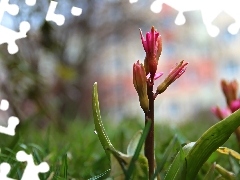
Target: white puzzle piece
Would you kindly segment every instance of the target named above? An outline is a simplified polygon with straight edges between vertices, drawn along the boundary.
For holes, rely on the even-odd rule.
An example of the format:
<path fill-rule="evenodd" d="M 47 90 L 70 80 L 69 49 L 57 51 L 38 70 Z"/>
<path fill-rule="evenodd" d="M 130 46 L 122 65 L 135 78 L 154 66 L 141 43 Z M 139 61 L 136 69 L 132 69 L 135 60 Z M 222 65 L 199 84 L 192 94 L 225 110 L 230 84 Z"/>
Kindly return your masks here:
<path fill-rule="evenodd" d="M 212 1 L 204 0 L 201 1 L 197 0 L 183 0 L 179 1 L 173 0 L 155 0 L 151 5 L 150 9 L 154 12 L 159 13 L 162 9 L 162 5 L 165 4 L 169 6 L 178 11 L 178 14 L 175 20 L 175 24 L 179 25 L 183 25 L 186 21 L 185 17 L 183 13 L 189 11 L 193 11 L 197 10 L 201 11 L 202 17 L 203 22 L 209 35 L 213 37 L 216 37 L 219 33 L 220 31 L 218 27 L 212 24 L 213 22 L 220 13 L 225 12 L 235 20 L 235 23 L 231 24 L 228 28 L 228 32 L 232 34 L 237 34 L 240 28 L 240 10 L 239 12 L 240 1 L 238 0 L 210 0 Z"/>
<path fill-rule="evenodd" d="M 18 47 L 15 42 L 16 40 L 21 39 L 27 37 L 26 33 L 30 30 L 30 25 L 28 22 L 24 21 L 20 23 L 19 30 L 21 31 L 17 32 L 5 27 L 5 26 L 0 25 L 0 44 L 7 43 L 8 45 L 8 51 L 10 54 L 14 54 L 18 52 Z M 1 23 L 3 16 L 4 12 L 7 12 L 12 15 L 17 15 L 19 11 L 19 7 L 17 5 L 13 4 L 9 4 L 9 0 L 1 0 L 0 5 L 0 23 Z"/>
<path fill-rule="evenodd" d="M 65 17 L 63 15 L 59 14 L 55 14 L 55 10 L 57 6 L 58 2 L 52 1 L 51 0 L 49 7 L 46 17 L 47 22 L 48 21 L 52 21 L 54 22 L 59 26 L 63 25 L 65 21 Z"/>
<path fill-rule="evenodd" d="M 49 165 L 45 162 L 40 163 L 39 165 L 35 165 L 32 154 L 28 154 L 23 151 L 19 151 L 16 155 L 16 159 L 21 162 L 27 162 L 27 164 L 23 174 L 21 180 L 40 180 L 38 176 L 39 173 L 45 173 L 49 171 Z"/>
<path fill-rule="evenodd" d="M 26 4 L 29 6 L 34 6 L 36 4 L 36 0 L 25 0 Z"/>
<path fill-rule="evenodd" d="M 8 177 L 7 178 L 8 173 L 9 173 L 11 168 L 9 164 L 4 162 L 0 164 L 0 180 L 16 180 Z"/>
<path fill-rule="evenodd" d="M 13 116 L 11 116 L 10 118 L 9 116 L 8 122 L 8 126 L 6 127 L 0 125 L 0 133 L 6 134 L 7 135 L 14 136 L 15 134 L 15 129 L 16 127 L 19 123 L 19 119 L 17 117 Z"/>
<path fill-rule="evenodd" d="M 8 126 L 6 127 L 0 125 L 0 133 L 6 134 L 12 136 L 16 135 L 15 134 L 15 131 L 16 127 L 19 123 L 19 119 L 17 117 L 13 116 L 11 116 L 10 118 L 9 116 L 8 122 Z M 5 111 L 9 108 L 9 102 L 7 100 L 3 99 L 2 98 L 0 105 L 0 110 Z"/>
<path fill-rule="evenodd" d="M 9 108 L 9 102 L 7 100 L 3 99 L 2 98 L 0 105 L 0 110 L 5 111 Z"/>
<path fill-rule="evenodd" d="M 75 16 L 80 16 L 82 13 L 82 9 L 77 7 L 75 7 L 73 6 L 71 10 L 71 14 Z"/>

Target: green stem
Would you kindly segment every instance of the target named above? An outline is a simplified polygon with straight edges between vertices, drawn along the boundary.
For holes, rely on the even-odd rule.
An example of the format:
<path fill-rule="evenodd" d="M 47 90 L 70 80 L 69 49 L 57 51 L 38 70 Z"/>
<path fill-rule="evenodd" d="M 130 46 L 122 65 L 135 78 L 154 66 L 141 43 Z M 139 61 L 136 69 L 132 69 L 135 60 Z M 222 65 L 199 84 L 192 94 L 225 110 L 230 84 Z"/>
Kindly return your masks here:
<path fill-rule="evenodd" d="M 149 110 L 145 115 L 145 126 L 149 120 L 150 122 L 151 120 L 151 124 L 150 129 L 147 136 L 145 143 L 145 155 L 148 160 L 149 168 L 149 180 L 154 174 L 154 163 L 155 165 L 154 156 L 154 102 L 153 85 L 150 83 L 148 83 L 147 92 L 148 92 L 149 106 Z"/>

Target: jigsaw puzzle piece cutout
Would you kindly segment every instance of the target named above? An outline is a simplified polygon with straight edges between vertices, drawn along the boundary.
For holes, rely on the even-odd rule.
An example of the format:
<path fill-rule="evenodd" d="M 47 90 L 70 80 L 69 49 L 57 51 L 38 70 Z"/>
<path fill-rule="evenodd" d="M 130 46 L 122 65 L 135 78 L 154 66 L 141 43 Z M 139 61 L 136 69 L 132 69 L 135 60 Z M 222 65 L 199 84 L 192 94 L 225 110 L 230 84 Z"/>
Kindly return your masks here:
<path fill-rule="evenodd" d="M 82 9 L 77 7 L 74 7 L 74 5 L 71 9 L 71 14 L 74 16 L 80 16 L 82 13 Z"/>
<path fill-rule="evenodd" d="M 52 1 L 51 0 L 47 14 L 45 19 L 48 21 L 52 21 L 56 23 L 59 26 L 63 25 L 65 21 L 65 17 L 63 15 L 59 14 L 55 14 L 55 12 L 58 2 Z"/>
<path fill-rule="evenodd" d="M 34 6 L 36 4 L 36 0 L 25 0 L 26 4 L 29 6 Z"/>
<path fill-rule="evenodd" d="M 6 127 L 0 125 L 0 133 L 6 134 L 12 136 L 16 135 L 15 134 L 15 131 L 16 127 L 19 123 L 20 122 L 18 118 L 14 116 L 10 116 L 12 117 L 9 117 L 8 122 L 8 126 Z"/>
<path fill-rule="evenodd" d="M 8 173 L 9 173 L 11 168 L 9 164 L 5 162 L 4 162 L 0 164 L 0 180 L 16 180 L 8 177 L 7 178 Z"/>
<path fill-rule="evenodd" d="M 7 100 L 3 99 L 2 98 L 0 105 L 0 110 L 5 111 L 9 108 L 9 102 Z"/>
<path fill-rule="evenodd" d="M 40 180 L 38 174 L 39 173 L 45 173 L 49 171 L 49 165 L 45 162 L 40 163 L 39 165 L 35 165 L 32 154 L 28 154 L 23 151 L 18 151 L 16 155 L 16 159 L 21 162 L 27 162 L 27 164 L 23 174 L 21 180 L 30 180 L 28 179 L 35 180 Z"/>
<path fill-rule="evenodd" d="M 240 28 L 240 12 L 238 7 L 240 6 L 240 1 L 238 0 L 227 0 L 229 1 L 224 1 L 223 10 L 225 12 L 232 17 L 235 21 L 235 22 L 229 25 L 228 28 L 228 32 L 234 35 L 237 34 Z"/>
<path fill-rule="evenodd" d="M 15 129 L 16 127 L 19 123 L 19 119 L 17 117 L 13 116 L 11 116 L 10 118 L 9 116 L 8 122 L 8 126 L 6 127 L 0 125 L 0 133 L 6 134 L 12 136 L 16 135 L 15 134 Z M 0 105 L 0 110 L 5 111 L 9 108 L 9 102 L 7 100 L 3 99 L 2 98 Z"/>
<path fill-rule="evenodd" d="M 220 31 L 218 27 L 212 24 L 212 23 L 215 19 L 223 10 L 224 6 L 222 5 L 223 1 L 224 0 L 210 0 L 212 1 L 205 0 L 201 1 L 195 0 L 194 1 L 190 0 L 183 0 L 179 1 L 173 0 L 155 0 L 151 5 L 151 10 L 155 13 L 160 13 L 162 9 L 162 5 L 165 4 L 169 6 L 178 11 L 178 14 L 175 20 L 175 24 L 179 25 L 183 25 L 185 23 L 186 19 L 183 13 L 189 11 L 193 11 L 200 10 L 202 15 L 203 23 L 205 24 L 207 31 L 210 36 L 215 37 L 219 34 Z M 230 4 L 232 3 L 227 3 Z"/>
<path fill-rule="evenodd" d="M 5 11 L 6 12 L 7 12 L 12 15 L 17 15 L 19 12 L 19 6 L 15 4 L 9 4 L 9 0 L 1 0 L 0 5 L 0 22 L 1 22 Z"/>
<path fill-rule="evenodd" d="M 7 43 L 8 43 L 8 51 L 10 54 L 14 54 L 18 52 L 19 49 L 15 41 L 19 39 L 21 39 L 27 37 L 27 33 L 30 29 L 30 24 L 26 21 L 24 21 L 20 23 L 19 30 L 21 31 L 17 32 L 5 27 L 5 26 L 0 25 L 0 44 Z"/>

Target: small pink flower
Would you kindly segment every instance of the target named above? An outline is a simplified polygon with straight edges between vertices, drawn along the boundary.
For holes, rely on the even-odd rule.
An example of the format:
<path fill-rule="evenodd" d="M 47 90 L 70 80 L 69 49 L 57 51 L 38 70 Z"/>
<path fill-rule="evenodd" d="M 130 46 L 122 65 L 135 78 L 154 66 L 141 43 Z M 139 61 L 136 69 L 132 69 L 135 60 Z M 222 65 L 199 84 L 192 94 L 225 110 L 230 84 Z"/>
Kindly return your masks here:
<path fill-rule="evenodd" d="M 146 41 L 144 38 L 141 29 L 140 30 L 140 34 L 143 46 L 146 53 L 144 64 L 146 72 L 146 76 L 149 72 L 151 74 L 151 78 L 153 79 L 157 69 L 158 61 L 159 58 L 161 54 L 162 48 L 162 41 L 161 36 L 154 27 L 152 27 L 151 32 L 147 32 L 146 35 Z"/>
<path fill-rule="evenodd" d="M 218 116 L 219 120 L 223 120 L 224 119 L 230 115 L 231 115 L 232 112 L 231 111 L 229 108 L 224 108 L 222 109 L 217 106 L 218 107 L 214 107 L 210 110 L 216 115 L 217 118 Z"/>

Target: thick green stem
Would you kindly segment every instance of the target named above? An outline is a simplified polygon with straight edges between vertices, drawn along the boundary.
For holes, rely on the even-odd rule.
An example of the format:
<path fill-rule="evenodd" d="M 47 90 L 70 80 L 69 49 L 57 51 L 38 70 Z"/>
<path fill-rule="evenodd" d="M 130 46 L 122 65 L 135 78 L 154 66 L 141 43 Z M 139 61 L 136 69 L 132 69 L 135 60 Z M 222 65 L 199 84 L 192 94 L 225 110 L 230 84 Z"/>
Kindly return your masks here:
<path fill-rule="evenodd" d="M 148 82 L 148 87 L 147 89 L 149 101 L 149 110 L 145 115 L 145 126 L 148 121 L 151 121 L 151 124 L 150 129 L 147 136 L 145 143 L 145 155 L 148 160 L 149 168 L 149 180 L 154 174 L 154 166 L 155 162 L 154 157 L 154 102 L 153 85 L 149 83 Z"/>

